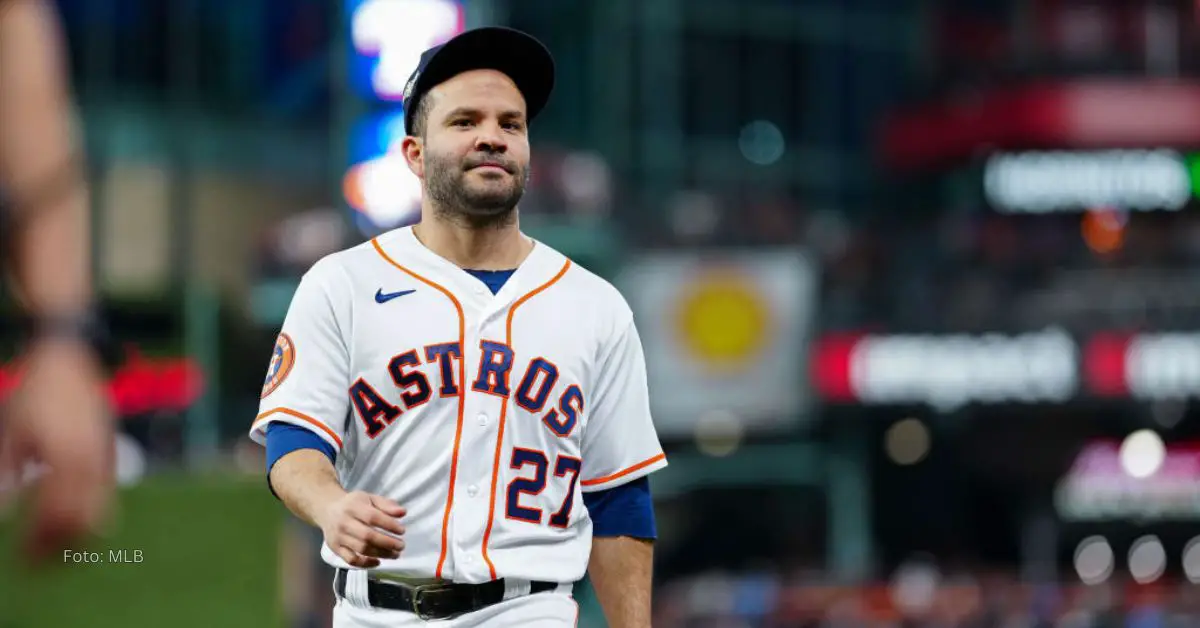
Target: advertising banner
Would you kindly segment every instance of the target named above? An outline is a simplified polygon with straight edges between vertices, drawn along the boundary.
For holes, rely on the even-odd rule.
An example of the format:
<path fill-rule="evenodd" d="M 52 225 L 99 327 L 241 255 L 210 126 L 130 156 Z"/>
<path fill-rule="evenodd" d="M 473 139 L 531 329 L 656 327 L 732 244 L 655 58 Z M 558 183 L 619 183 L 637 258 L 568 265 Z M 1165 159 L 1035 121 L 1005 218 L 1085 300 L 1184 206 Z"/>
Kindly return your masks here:
<path fill-rule="evenodd" d="M 1055 507 L 1061 518 L 1074 522 L 1094 522 L 1128 520 L 1147 522 L 1174 521 L 1194 521 L 1200 518 L 1200 449 L 1193 442 L 1171 446 L 1162 451 L 1153 474 L 1131 473 L 1127 452 L 1123 451 L 1120 442 L 1092 442 L 1080 452 L 1070 470 L 1057 485 L 1055 493 Z"/>
<path fill-rule="evenodd" d="M 1027 333 L 941 334 L 835 334 L 823 336 L 814 345 L 810 370 L 815 391 L 824 401 L 879 405 L 923 404 L 948 412 L 968 404 L 1032 403 L 1051 404 L 1083 399 L 1158 401 L 1200 398 L 1200 333 L 1135 333 L 1103 332 L 1080 337 L 1054 327 Z"/>
<path fill-rule="evenodd" d="M 808 403 L 804 356 L 815 304 L 817 280 L 814 263 L 801 251 L 790 250 L 715 253 L 680 252 L 648 255 L 631 261 L 617 283 L 633 309 L 645 349 L 653 409 L 660 432 L 670 436 L 692 435 L 698 423 L 712 416 L 731 418 L 748 431 L 793 425 Z"/>

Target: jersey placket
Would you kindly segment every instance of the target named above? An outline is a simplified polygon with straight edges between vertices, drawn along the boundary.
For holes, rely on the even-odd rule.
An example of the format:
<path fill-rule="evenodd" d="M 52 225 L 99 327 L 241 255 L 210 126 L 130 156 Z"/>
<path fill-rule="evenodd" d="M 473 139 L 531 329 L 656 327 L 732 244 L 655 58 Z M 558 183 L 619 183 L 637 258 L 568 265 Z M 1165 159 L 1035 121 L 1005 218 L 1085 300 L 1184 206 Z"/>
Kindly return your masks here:
<path fill-rule="evenodd" d="M 509 290 L 496 297 L 479 281 L 478 289 L 472 285 L 467 307 L 463 357 L 467 366 L 465 374 L 463 423 L 460 441 L 454 503 L 451 512 L 451 535 L 454 564 L 453 580 L 484 581 L 492 578 L 492 568 L 480 550 L 493 502 L 492 491 L 502 492 L 502 486 L 491 486 L 499 418 L 508 398 L 474 389 L 481 374 L 480 366 L 485 358 L 481 343 L 485 341 L 503 343 L 507 341 L 504 326 L 509 299 L 502 298 Z M 494 507 L 501 508 L 502 494 L 496 494 Z M 513 383 L 506 381 L 510 392 Z"/>

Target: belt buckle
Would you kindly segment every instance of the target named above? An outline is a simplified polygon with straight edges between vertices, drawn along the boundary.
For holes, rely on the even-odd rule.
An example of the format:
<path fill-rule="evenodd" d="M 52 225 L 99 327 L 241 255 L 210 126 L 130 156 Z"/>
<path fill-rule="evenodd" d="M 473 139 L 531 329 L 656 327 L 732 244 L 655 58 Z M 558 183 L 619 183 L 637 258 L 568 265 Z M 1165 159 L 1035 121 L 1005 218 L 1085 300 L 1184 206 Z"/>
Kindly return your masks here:
<path fill-rule="evenodd" d="M 422 603 L 424 595 L 428 593 L 435 593 L 449 590 L 451 588 L 447 584 L 441 583 L 430 583 L 412 586 L 412 611 L 421 621 L 426 621 L 439 618 L 426 613 L 422 609 Z"/>

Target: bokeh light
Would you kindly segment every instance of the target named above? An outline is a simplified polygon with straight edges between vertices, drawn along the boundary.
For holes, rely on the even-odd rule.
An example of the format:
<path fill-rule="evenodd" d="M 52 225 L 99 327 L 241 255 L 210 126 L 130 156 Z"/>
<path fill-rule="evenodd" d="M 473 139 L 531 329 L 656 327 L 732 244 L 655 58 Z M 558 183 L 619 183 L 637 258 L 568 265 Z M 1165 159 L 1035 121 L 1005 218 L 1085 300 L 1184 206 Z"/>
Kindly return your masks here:
<path fill-rule="evenodd" d="M 1074 555 L 1074 567 L 1081 582 L 1088 585 L 1095 585 L 1107 581 L 1115 569 L 1115 557 L 1111 546 L 1103 536 L 1090 536 L 1079 543 Z"/>
<path fill-rule="evenodd" d="M 1122 467 L 1127 474 L 1134 478 L 1143 479 L 1154 475 L 1161 468 L 1166 456 L 1166 448 L 1160 436 L 1152 430 L 1144 429 L 1133 432 L 1122 442 L 1119 453 Z"/>
<path fill-rule="evenodd" d="M 931 436 L 928 428 L 921 420 L 914 418 L 907 418 L 897 422 L 890 426 L 885 435 L 885 448 L 889 457 L 895 464 L 905 466 L 916 464 L 925 458 L 929 454 L 931 443 Z"/>
<path fill-rule="evenodd" d="M 1147 584 L 1156 581 L 1165 573 L 1167 558 L 1165 550 L 1159 538 L 1153 535 L 1147 535 L 1136 540 L 1130 547 L 1128 559 L 1128 569 L 1131 577 L 1140 584 Z"/>

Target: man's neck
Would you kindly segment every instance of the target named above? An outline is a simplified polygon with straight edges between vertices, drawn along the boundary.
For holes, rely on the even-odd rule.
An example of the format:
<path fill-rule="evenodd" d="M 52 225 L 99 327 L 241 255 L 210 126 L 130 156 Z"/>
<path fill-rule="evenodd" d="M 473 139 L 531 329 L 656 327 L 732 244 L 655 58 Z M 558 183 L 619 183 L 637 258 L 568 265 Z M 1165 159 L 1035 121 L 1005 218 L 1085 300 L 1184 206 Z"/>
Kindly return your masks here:
<path fill-rule="evenodd" d="M 462 268 L 474 270 L 508 270 L 517 268 L 532 251 L 533 242 L 521 233 L 516 217 L 507 225 L 477 228 L 461 225 L 427 214 L 413 228 L 414 234 L 422 244 L 436 254 Z"/>

